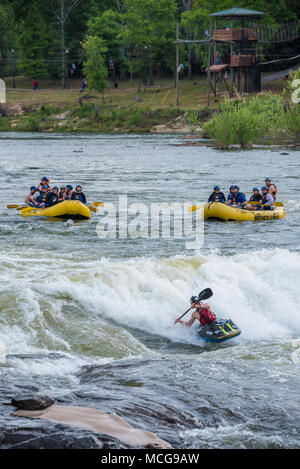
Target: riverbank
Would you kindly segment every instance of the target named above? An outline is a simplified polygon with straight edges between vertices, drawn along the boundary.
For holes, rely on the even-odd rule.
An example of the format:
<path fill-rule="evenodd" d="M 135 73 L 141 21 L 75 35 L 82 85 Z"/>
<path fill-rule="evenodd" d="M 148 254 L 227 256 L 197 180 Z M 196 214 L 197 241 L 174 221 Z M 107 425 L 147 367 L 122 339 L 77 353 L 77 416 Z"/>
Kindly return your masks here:
<path fill-rule="evenodd" d="M 29 79 L 21 78 L 16 79 L 16 89 L 9 88 L 10 83 L 7 79 L 7 103 L 0 105 L 0 131 L 52 132 L 81 133 L 91 132 L 99 133 L 173 133 L 203 135 L 203 127 L 214 115 L 228 97 L 227 92 L 220 83 L 217 96 L 211 96 L 210 108 L 207 106 L 206 83 L 205 77 L 202 76 L 193 81 L 183 80 L 180 85 L 179 100 L 179 106 L 176 106 L 176 92 L 173 80 L 165 80 L 157 81 L 156 85 L 150 86 L 138 91 L 136 83 L 132 82 L 125 82 L 118 84 L 118 88 L 110 88 L 106 93 L 103 100 L 97 92 L 86 90 L 82 93 L 79 80 L 72 81 L 70 89 L 61 90 L 59 81 L 42 81 L 38 90 L 32 91 Z M 281 93 L 283 85 L 280 81 L 276 84 L 265 82 L 262 97 L 268 92 Z"/>

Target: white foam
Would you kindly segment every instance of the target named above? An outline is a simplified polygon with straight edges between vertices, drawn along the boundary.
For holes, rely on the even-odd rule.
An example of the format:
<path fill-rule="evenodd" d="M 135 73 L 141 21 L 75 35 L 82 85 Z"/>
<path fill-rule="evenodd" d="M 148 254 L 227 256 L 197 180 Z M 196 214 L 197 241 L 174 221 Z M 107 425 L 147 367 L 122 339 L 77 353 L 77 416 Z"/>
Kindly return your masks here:
<path fill-rule="evenodd" d="M 1 323 L 0 336 L 9 346 L 9 353 L 31 352 L 38 347 L 39 339 L 38 328 L 45 328 L 44 315 L 49 312 L 63 324 L 62 304 L 77 304 L 82 314 L 87 314 L 86 327 L 94 327 L 94 323 L 88 321 L 89 316 L 95 313 L 103 324 L 113 323 L 128 328 L 135 328 L 154 334 L 185 342 L 196 343 L 194 331 L 178 324 L 173 325 L 174 320 L 189 307 L 189 298 L 208 286 L 215 292 L 209 302 L 218 318 L 230 318 L 243 330 L 237 341 L 259 341 L 273 339 L 283 339 L 299 337 L 300 329 L 300 293 L 299 289 L 300 263 L 300 253 L 275 249 L 249 252 L 224 257 L 216 251 L 206 256 L 163 258 L 141 258 L 126 260 L 109 260 L 105 258 L 90 261 L 86 259 L 79 260 L 71 257 L 48 259 L 45 265 L 32 256 L 15 258 L 5 255 L 6 262 L 10 257 L 10 263 L 0 269 L 0 276 L 6 288 L 15 293 L 17 305 L 13 324 Z M 47 336 L 46 347 L 53 349 L 71 351 L 67 336 L 44 330 L 43 337 Z M 115 342 L 132 342 L 131 352 L 138 349 L 131 334 L 119 334 L 110 339 Z M 53 261 L 56 266 L 56 276 L 48 276 Z M 16 270 L 13 277 L 11 269 Z"/>

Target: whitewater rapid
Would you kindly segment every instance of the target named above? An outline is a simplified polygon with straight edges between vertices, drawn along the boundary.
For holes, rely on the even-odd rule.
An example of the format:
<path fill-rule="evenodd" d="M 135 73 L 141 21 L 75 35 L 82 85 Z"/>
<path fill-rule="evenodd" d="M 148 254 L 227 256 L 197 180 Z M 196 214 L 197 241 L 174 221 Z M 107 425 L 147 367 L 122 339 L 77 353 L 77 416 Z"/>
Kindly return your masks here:
<path fill-rule="evenodd" d="M 241 342 L 257 342 L 269 340 L 285 340 L 300 337 L 299 293 L 300 253 L 277 249 L 241 253 L 231 256 L 221 255 L 216 251 L 207 255 L 181 256 L 166 258 L 144 258 L 113 260 L 104 257 L 95 260 L 77 259 L 68 254 L 48 256 L 46 264 L 39 261 L 40 251 L 28 255 L 1 253 L 1 297 L 5 299 L 5 307 L 2 313 L 2 326 L 0 330 L 0 338 L 6 345 L 7 353 L 20 353 L 37 350 L 58 350 L 85 355 L 84 347 L 78 347 L 78 331 L 75 336 L 67 333 L 73 318 L 85 339 L 96 331 L 98 340 L 110 342 L 107 346 L 113 356 L 114 349 L 123 348 L 124 354 L 143 352 L 144 348 L 134 336 L 134 329 L 173 340 L 202 345 L 195 333 L 195 328 L 189 329 L 179 324 L 173 325 L 175 319 L 189 307 L 189 298 L 209 286 L 214 294 L 209 303 L 218 318 L 230 318 L 242 329 L 242 336 L 233 340 Z M 49 276 L 49 271 L 56 274 Z"/>

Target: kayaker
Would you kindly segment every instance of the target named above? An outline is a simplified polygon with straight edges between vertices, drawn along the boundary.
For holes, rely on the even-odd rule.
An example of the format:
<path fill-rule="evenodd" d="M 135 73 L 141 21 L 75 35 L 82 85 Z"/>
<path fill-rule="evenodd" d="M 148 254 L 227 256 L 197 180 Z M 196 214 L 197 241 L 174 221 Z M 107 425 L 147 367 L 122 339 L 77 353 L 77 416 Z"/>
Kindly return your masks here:
<path fill-rule="evenodd" d="M 82 191 L 82 187 L 81 185 L 77 185 L 75 189 L 75 192 L 72 193 L 71 200 L 78 200 L 83 203 L 86 204 L 86 198 L 85 194 Z"/>
<path fill-rule="evenodd" d="M 32 206 L 38 205 L 35 199 L 38 198 L 33 196 L 37 193 L 39 196 L 39 191 L 38 191 L 36 186 L 31 186 L 30 188 L 30 192 L 25 199 L 25 204 Z"/>
<path fill-rule="evenodd" d="M 277 188 L 274 183 L 273 184 L 270 178 L 266 178 L 265 180 L 265 184 L 274 200 L 275 202 L 277 193 Z"/>
<path fill-rule="evenodd" d="M 66 184 L 66 191 L 65 200 L 71 200 L 73 192 L 73 186 L 72 186 L 68 184 L 67 186 Z"/>
<path fill-rule="evenodd" d="M 232 187 L 232 191 L 227 202 L 224 202 L 228 205 L 232 205 L 234 207 L 241 207 L 243 208 L 246 203 L 246 197 L 244 193 L 240 192 L 240 190 L 239 186 L 235 185 L 233 186 Z"/>
<path fill-rule="evenodd" d="M 261 202 L 262 198 L 262 196 L 259 192 L 259 189 L 256 187 L 255 187 L 252 189 L 253 193 L 250 198 L 250 201 L 255 202 Z"/>
<path fill-rule="evenodd" d="M 42 187 L 42 191 L 38 198 L 37 197 L 37 202 L 39 207 L 44 207 L 48 204 L 51 199 L 50 198 L 50 194 L 49 188 L 47 185 L 43 185 Z"/>
<path fill-rule="evenodd" d="M 216 317 L 212 311 L 210 305 L 206 303 L 204 303 L 198 300 L 198 297 L 194 296 L 192 296 L 190 300 L 192 310 L 193 309 L 197 308 L 196 309 L 192 314 L 191 318 L 187 321 L 186 322 L 181 320 L 182 319 L 178 319 L 174 322 L 176 323 L 178 322 L 189 327 L 193 325 L 196 319 L 197 320 L 198 320 L 202 326 L 213 324 L 216 319 Z"/>
<path fill-rule="evenodd" d="M 208 202 L 214 202 L 225 203 L 226 199 L 224 193 L 220 191 L 220 187 L 219 186 L 215 186 L 213 192 L 209 197 Z"/>

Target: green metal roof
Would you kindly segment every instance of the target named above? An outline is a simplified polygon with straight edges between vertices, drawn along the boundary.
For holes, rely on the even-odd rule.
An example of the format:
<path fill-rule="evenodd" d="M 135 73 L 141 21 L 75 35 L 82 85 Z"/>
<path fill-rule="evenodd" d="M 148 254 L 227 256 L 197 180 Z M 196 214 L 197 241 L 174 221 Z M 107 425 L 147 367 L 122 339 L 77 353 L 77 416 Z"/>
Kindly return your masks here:
<path fill-rule="evenodd" d="M 234 18 L 253 17 L 257 17 L 262 16 L 266 13 L 262 12 L 238 7 L 234 7 L 234 8 L 229 9 L 214 13 L 213 13 L 208 16 L 215 17 L 221 17 Z"/>

